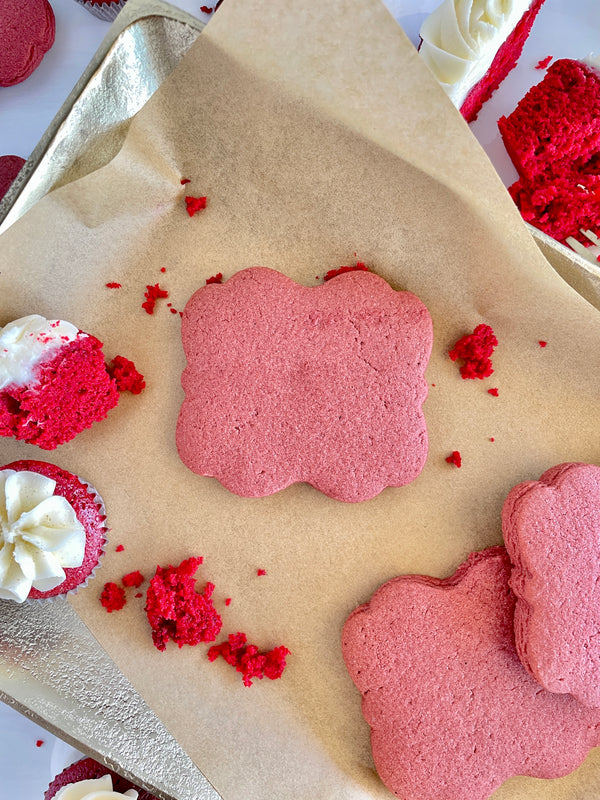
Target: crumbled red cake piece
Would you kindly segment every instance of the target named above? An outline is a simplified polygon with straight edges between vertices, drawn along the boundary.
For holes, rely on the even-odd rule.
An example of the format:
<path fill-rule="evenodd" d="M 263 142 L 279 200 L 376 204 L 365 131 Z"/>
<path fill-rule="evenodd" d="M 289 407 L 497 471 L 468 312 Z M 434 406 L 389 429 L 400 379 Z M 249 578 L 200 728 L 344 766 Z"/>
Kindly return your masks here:
<path fill-rule="evenodd" d="M 124 551 L 125 548 L 124 547 L 122 544 L 120 544 L 116 546 L 115 550 L 116 552 L 120 552 Z"/>
<path fill-rule="evenodd" d="M 462 464 L 462 460 L 461 455 L 459 451 L 455 450 L 445 459 L 447 463 L 454 464 L 458 468 L 460 468 Z"/>
<path fill-rule="evenodd" d="M 488 394 L 489 394 L 495 397 L 498 397 L 499 393 L 498 388 L 495 387 L 493 388 L 488 389 Z"/>
<path fill-rule="evenodd" d="M 213 284 L 222 284 L 223 280 L 223 276 L 221 272 L 217 273 L 217 274 L 206 279 L 206 285 Z"/>
<path fill-rule="evenodd" d="M 135 598 L 141 598 L 143 597 L 143 593 L 139 592 L 135 594 Z"/>
<path fill-rule="evenodd" d="M 191 218 L 192 217 L 201 210 L 205 209 L 207 204 L 207 200 L 206 196 L 202 197 L 185 196 L 186 208 L 187 212 Z"/>
<path fill-rule="evenodd" d="M 192 181 L 188 178 L 183 178 L 179 181 L 181 185 L 185 185 L 191 182 Z M 203 8 L 204 7 L 201 7 L 201 11 Z"/>
<path fill-rule="evenodd" d="M 552 54 L 548 56 L 541 60 L 536 64 L 535 68 L 540 70 L 544 69 L 549 65 L 553 58 Z"/>
<path fill-rule="evenodd" d="M 231 598 L 227 597 L 229 598 L 225 598 L 225 605 L 228 606 L 231 604 Z"/>
<path fill-rule="evenodd" d="M 100 601 L 103 607 L 110 613 L 110 612 L 122 609 L 126 603 L 126 597 L 123 588 L 112 582 L 107 582 L 104 587 L 100 596 Z"/>
<path fill-rule="evenodd" d="M 207 583 L 202 593 L 196 593 L 194 576 L 203 558 L 190 558 L 185 560 L 178 566 L 158 567 L 147 591 L 145 608 L 152 631 L 152 639 L 157 649 L 164 651 L 169 638 L 175 641 L 180 648 L 185 644 L 194 645 L 215 640 L 222 627 L 222 621 L 214 606 L 211 597 L 215 586 L 211 583 Z"/>
<path fill-rule="evenodd" d="M 145 295 L 146 300 L 142 304 L 142 308 L 149 314 L 153 314 L 157 300 L 161 298 L 168 298 L 168 291 L 161 288 L 158 283 L 154 285 L 147 285 Z"/>
<path fill-rule="evenodd" d="M 105 284 L 106 288 L 114 289 L 118 288 L 122 288 L 122 284 L 118 282 L 109 282 Z"/>
<path fill-rule="evenodd" d="M 102 349 L 102 342 L 92 335 L 81 335 L 60 347 L 52 357 L 36 365 L 34 381 L 24 384 L 13 384 L 0 391 L 0 436 L 13 437 L 36 445 L 45 450 L 53 450 L 59 445 L 71 440 L 80 432 L 106 417 L 109 411 L 118 404 L 119 396 L 116 385 L 107 372 Z"/>
<path fill-rule="evenodd" d="M 121 356 L 116 356 L 110 363 L 107 368 L 110 375 L 115 381 L 119 392 L 128 391 L 135 395 L 139 394 L 145 387 L 145 381 L 143 375 L 137 370 L 133 361 Z"/>
<path fill-rule="evenodd" d="M 358 262 L 353 266 L 342 266 L 336 269 L 329 270 L 325 275 L 323 280 L 326 282 L 339 275 L 343 274 L 347 272 L 358 271 L 369 271 L 368 267 L 362 262 Z"/>
<path fill-rule="evenodd" d="M 44 742 L 44 740 L 38 739 L 36 742 L 36 747 L 40 747 L 43 746 Z"/>
<path fill-rule="evenodd" d="M 253 679 L 260 679 L 266 677 L 272 680 L 280 678 L 286 665 L 286 657 L 291 652 L 284 646 L 279 646 L 265 652 L 261 652 L 256 645 L 248 644 L 246 634 L 239 632 L 235 634 L 230 634 L 227 641 L 212 646 L 208 652 L 209 661 L 215 661 L 220 655 L 229 664 L 235 667 L 236 671 L 241 673 L 244 685 L 251 686 Z"/>
<path fill-rule="evenodd" d="M 541 340 L 540 339 L 538 343 L 540 347 L 545 348 L 547 345 L 547 341 Z"/>
<path fill-rule="evenodd" d="M 122 577 L 122 582 L 123 586 L 127 588 L 132 587 L 139 588 L 144 581 L 144 577 L 140 571 L 134 571 L 127 574 Z"/>
<path fill-rule="evenodd" d="M 266 570 L 262 568 L 258 568 L 257 571 L 257 576 L 262 576 L 266 575 Z"/>
<path fill-rule="evenodd" d="M 454 361 L 459 360 L 463 362 L 460 368 L 460 373 L 463 379 L 485 378 L 493 373 L 491 358 L 494 350 L 498 343 L 497 339 L 491 327 L 485 324 L 479 324 L 472 333 L 464 336 L 456 342 L 454 346 L 449 352 L 450 358 Z"/>

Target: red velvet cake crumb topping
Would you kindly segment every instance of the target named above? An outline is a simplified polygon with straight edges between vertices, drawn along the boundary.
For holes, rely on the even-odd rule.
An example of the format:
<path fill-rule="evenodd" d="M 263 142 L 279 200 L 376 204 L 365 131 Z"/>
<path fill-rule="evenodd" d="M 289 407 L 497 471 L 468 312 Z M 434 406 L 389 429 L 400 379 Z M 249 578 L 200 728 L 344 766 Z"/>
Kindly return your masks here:
<path fill-rule="evenodd" d="M 126 603 L 125 591 L 114 582 L 107 582 L 104 587 L 100 596 L 100 601 L 103 607 L 110 613 L 122 609 Z"/>
<path fill-rule="evenodd" d="M 128 391 L 135 395 L 139 394 L 146 386 L 143 375 L 138 372 L 133 361 L 121 356 L 116 356 L 110 363 L 107 368 L 109 373 L 116 383 L 119 392 Z"/>
<path fill-rule="evenodd" d="M 450 456 L 446 457 L 446 462 L 454 465 L 458 468 L 460 468 L 462 464 L 462 460 L 461 455 L 459 451 L 455 450 L 451 454 Z"/>
<path fill-rule="evenodd" d="M 152 639 L 157 649 L 164 651 L 169 638 L 175 641 L 180 648 L 185 644 L 194 645 L 215 640 L 222 627 L 222 621 L 214 606 L 211 597 L 215 586 L 211 583 L 206 584 L 203 593 L 196 592 L 194 576 L 203 558 L 190 558 L 185 560 L 178 566 L 158 567 L 147 591 L 145 608 L 152 631 Z"/>
<path fill-rule="evenodd" d="M 464 336 L 456 342 L 454 346 L 448 353 L 453 362 L 458 360 L 463 362 L 460 368 L 460 373 L 463 379 L 485 378 L 493 373 L 491 358 L 494 350 L 498 343 L 497 339 L 491 327 L 481 323 L 474 329 L 473 333 Z"/>
<path fill-rule="evenodd" d="M 362 262 L 358 262 L 353 266 L 342 266 L 336 269 L 329 270 L 325 275 L 323 280 L 326 282 L 337 276 L 348 272 L 357 271 L 369 271 L 368 267 Z"/>
<path fill-rule="evenodd" d="M 191 218 L 192 217 L 201 210 L 206 209 L 207 200 L 206 196 L 202 197 L 185 196 L 186 208 L 187 212 Z"/>
<path fill-rule="evenodd" d="M 215 661 L 220 655 L 229 664 L 235 667 L 236 671 L 242 674 L 242 679 L 245 686 L 252 686 L 252 679 L 260 679 L 266 677 L 272 680 L 280 678 L 286 665 L 286 657 L 291 652 L 284 646 L 279 646 L 265 652 L 261 652 L 256 645 L 248 644 L 246 634 L 240 632 L 228 635 L 228 640 L 217 645 L 213 645 L 208 652 L 209 661 Z"/>
<path fill-rule="evenodd" d="M 127 588 L 132 587 L 139 588 L 144 581 L 144 577 L 141 572 L 138 570 L 127 574 L 122 577 L 122 582 L 123 586 Z"/>
<path fill-rule="evenodd" d="M 145 295 L 146 300 L 142 304 L 142 308 L 149 314 L 153 314 L 157 300 L 161 298 L 168 298 L 168 291 L 161 288 L 158 283 L 154 285 L 147 285 Z"/>

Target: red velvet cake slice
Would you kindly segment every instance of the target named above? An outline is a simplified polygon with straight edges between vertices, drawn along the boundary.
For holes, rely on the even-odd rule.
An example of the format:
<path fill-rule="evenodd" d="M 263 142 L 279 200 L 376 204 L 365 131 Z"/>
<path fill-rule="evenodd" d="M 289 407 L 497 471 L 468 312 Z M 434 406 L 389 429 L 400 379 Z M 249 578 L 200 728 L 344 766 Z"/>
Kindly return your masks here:
<path fill-rule="evenodd" d="M 362 695 L 362 713 L 371 727 L 371 744 L 376 768 L 385 785 L 402 800 L 485 800 L 510 776 L 525 775 L 549 778 L 568 774 L 582 762 L 590 749 L 600 743 L 600 713 L 577 702 L 571 695 L 554 694 L 543 689 L 522 666 L 515 649 L 513 627 L 515 598 L 509 586 L 511 566 L 505 548 L 497 547 L 472 555 L 446 580 L 423 576 L 400 576 L 379 588 L 369 603 L 356 609 L 348 618 L 342 633 L 342 652 L 350 675 Z"/>
<path fill-rule="evenodd" d="M 48 320 L 38 315 L 32 315 L 12 322 L 0 329 L 0 435 L 11 437 L 34 444 L 45 450 L 50 450 L 71 439 L 96 421 L 103 419 L 119 400 L 117 385 L 107 372 L 100 340 L 61 320 Z"/>
<path fill-rule="evenodd" d="M 273 269 L 254 267 L 237 273 L 223 284 L 210 284 L 199 289 L 187 303 L 182 320 L 182 340 L 187 362 L 181 381 L 186 395 L 177 421 L 176 442 L 180 457 L 190 469 L 200 475 L 216 477 L 226 488 L 241 496 L 260 497 L 274 493 L 296 482 L 306 482 L 335 499 L 351 502 L 372 498 L 388 486 L 403 486 L 418 477 L 427 456 L 428 440 L 422 406 L 428 391 L 424 376 L 434 337 L 430 315 L 423 303 L 412 293 L 395 291 L 381 277 L 366 271 L 349 271 L 315 287 L 303 287 Z"/>
<path fill-rule="evenodd" d="M 508 0 L 500 4 L 497 0 L 446 0 L 425 20 L 421 28 L 420 54 L 468 123 L 475 120 L 482 106 L 516 65 L 536 17 L 545 0 Z"/>
<path fill-rule="evenodd" d="M 551 65 L 542 81 L 530 89 L 510 115 L 499 119 L 498 124 L 505 146 L 520 176 L 509 190 L 524 219 L 557 240 L 565 240 L 569 235 L 587 244 L 579 229 L 590 229 L 596 233 L 600 230 L 600 63 L 591 59 L 584 61 L 561 59 Z"/>
<path fill-rule="evenodd" d="M 527 481 L 512 489 L 504 505 L 502 515 L 503 534 L 513 566 L 510 582 L 517 597 L 515 616 L 515 633 L 517 650 L 522 662 L 541 685 L 551 692 L 569 693 L 586 705 L 600 709 L 600 466 L 568 462 L 550 469 L 537 481 Z"/>

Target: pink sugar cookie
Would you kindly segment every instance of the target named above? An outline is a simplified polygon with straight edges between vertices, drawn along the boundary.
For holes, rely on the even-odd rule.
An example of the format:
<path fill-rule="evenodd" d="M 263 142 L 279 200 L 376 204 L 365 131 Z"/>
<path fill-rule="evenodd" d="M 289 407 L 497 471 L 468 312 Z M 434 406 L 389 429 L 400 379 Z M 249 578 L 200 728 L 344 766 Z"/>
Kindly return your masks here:
<path fill-rule="evenodd" d="M 553 692 L 570 693 L 583 703 L 596 708 L 600 708 L 600 467 L 586 464 L 568 463 L 554 467 L 543 474 L 539 481 L 529 481 L 512 488 L 503 507 L 502 522 L 506 546 L 514 566 L 510 583 L 517 597 L 515 615 L 515 631 L 517 650 L 522 661 L 541 685 Z"/>
<path fill-rule="evenodd" d="M 365 271 L 347 272 L 317 287 L 306 288 L 270 268 L 254 267 L 237 273 L 223 285 L 212 283 L 199 289 L 187 303 L 182 320 L 182 342 L 188 362 L 181 379 L 185 394 L 177 425 L 176 442 L 181 460 L 196 474 L 216 477 L 227 489 L 241 496 L 258 497 L 271 494 L 302 480 L 335 499 L 352 502 L 373 498 L 387 486 L 403 486 L 418 476 L 425 462 L 428 445 L 426 425 L 421 406 L 427 396 L 427 384 L 423 377 L 432 346 L 432 323 L 427 309 L 413 293 L 394 291 L 381 277 Z"/>
<path fill-rule="evenodd" d="M 347 620 L 342 634 L 342 652 L 350 675 L 363 696 L 362 711 L 371 728 L 371 744 L 376 767 L 384 784 L 402 800 L 484 800 L 510 776 L 525 775 L 550 778 L 568 774 L 582 762 L 590 748 L 600 743 L 600 713 L 578 703 L 572 696 L 546 692 L 525 670 L 516 653 L 513 636 L 514 595 L 509 587 L 510 561 L 504 548 L 496 547 L 470 556 L 451 577 L 443 580 L 421 576 L 400 576 L 381 586 L 369 603 L 356 609 Z"/>

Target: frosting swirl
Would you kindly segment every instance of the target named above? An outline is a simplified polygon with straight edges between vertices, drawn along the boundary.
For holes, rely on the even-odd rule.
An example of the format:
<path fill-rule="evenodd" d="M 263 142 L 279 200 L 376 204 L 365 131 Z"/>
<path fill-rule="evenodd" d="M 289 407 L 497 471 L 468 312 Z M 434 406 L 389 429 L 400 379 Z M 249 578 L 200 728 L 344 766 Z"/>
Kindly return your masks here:
<path fill-rule="evenodd" d="M 53 800 L 122 800 L 122 798 L 130 798 L 137 800 L 138 794 L 135 789 L 130 789 L 122 793 L 113 791 L 112 780 L 111 776 L 107 774 L 101 778 L 84 780 L 69 784 L 64 785 L 54 796 Z"/>
<path fill-rule="evenodd" d="M 77 567 L 81 565 L 84 557 L 86 536 L 84 528 L 77 518 L 74 509 L 64 497 L 54 494 L 56 481 L 38 473 L 6 469 L 0 471 L 0 598 L 23 602 L 32 588 L 44 592 L 59 586 L 65 579 L 64 567 Z"/>
<path fill-rule="evenodd" d="M 425 62 L 446 91 L 455 106 L 460 107 L 471 89 L 487 72 L 499 47 L 512 31 L 530 5 L 532 0 L 446 0 L 423 22 L 420 32 L 422 43 L 419 51 Z"/>
<path fill-rule="evenodd" d="M 9 323 L 0 330 L 0 391 L 7 386 L 14 384 L 21 385 L 27 383 L 33 378 L 35 367 L 62 346 L 76 338 L 80 331 L 71 323 L 60 320 L 49 320 L 39 315 L 29 315 Z"/>

